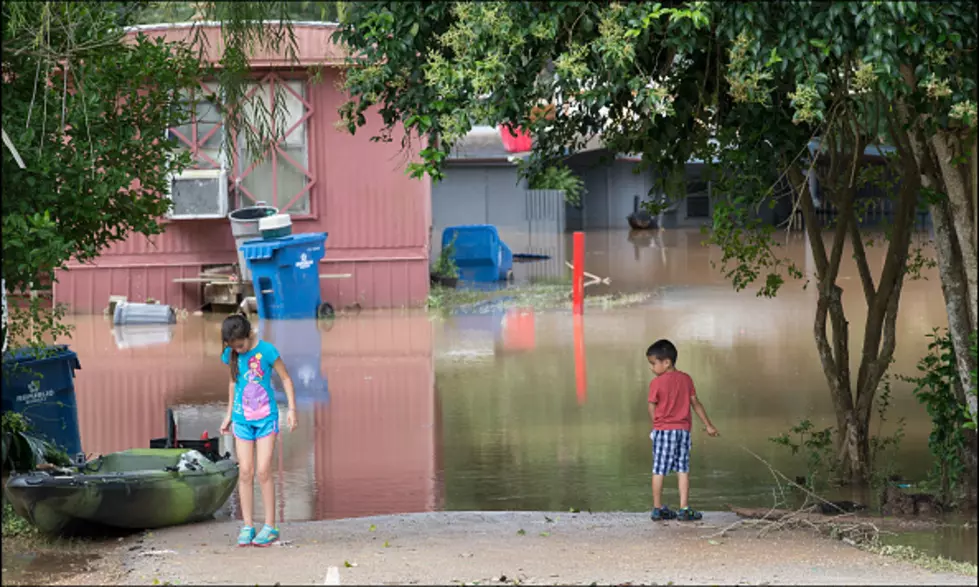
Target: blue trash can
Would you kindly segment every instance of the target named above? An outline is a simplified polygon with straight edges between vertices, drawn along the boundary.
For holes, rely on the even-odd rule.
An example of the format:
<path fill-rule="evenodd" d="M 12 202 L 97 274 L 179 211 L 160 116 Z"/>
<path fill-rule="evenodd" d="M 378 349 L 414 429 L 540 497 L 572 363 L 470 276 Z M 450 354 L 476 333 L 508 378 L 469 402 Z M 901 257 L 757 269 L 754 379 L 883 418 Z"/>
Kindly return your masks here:
<path fill-rule="evenodd" d="M 263 320 L 288 319 L 316 319 L 321 302 L 318 264 L 325 254 L 326 233 L 302 233 L 276 239 L 247 241 L 241 245 L 240 250 L 251 272 L 259 318 Z"/>
<path fill-rule="evenodd" d="M 45 348 L 41 353 L 29 348 L 18 349 L 6 355 L 3 360 L 2 409 L 22 414 L 30 420 L 36 434 L 44 437 L 67 452 L 70 458 L 82 452 L 77 413 L 74 385 L 75 370 L 82 368 L 75 352 L 69 350 L 66 344 Z"/>
<path fill-rule="evenodd" d="M 459 280 L 466 282 L 494 282 L 508 279 L 512 270 L 513 260 L 512 251 L 500 238 L 497 228 L 492 225 L 464 225 L 460 226 L 448 227 L 443 231 L 442 240 L 443 249 L 454 241 L 455 253 L 453 259 L 459 271 Z"/>
<path fill-rule="evenodd" d="M 320 330 L 320 323 L 311 321 L 294 322 L 280 321 L 260 322 L 259 329 L 264 339 L 275 346 L 287 368 L 294 385 L 297 405 L 322 405 L 329 402 L 328 384 L 326 378 L 322 373 L 322 334 Z M 280 408 L 284 409 L 286 398 L 280 381 L 276 373 L 272 375 L 277 389 L 276 399 L 281 402 Z"/>

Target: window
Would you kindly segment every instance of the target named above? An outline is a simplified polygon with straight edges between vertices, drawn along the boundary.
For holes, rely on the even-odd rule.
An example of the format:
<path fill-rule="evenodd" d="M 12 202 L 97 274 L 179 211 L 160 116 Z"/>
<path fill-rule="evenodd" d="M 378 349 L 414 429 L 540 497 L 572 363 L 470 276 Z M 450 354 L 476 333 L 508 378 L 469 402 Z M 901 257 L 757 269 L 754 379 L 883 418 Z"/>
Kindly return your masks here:
<path fill-rule="evenodd" d="M 191 96 L 185 94 L 181 100 L 181 104 L 190 111 L 190 119 L 186 124 L 170 129 L 169 136 L 177 140 L 179 149 L 190 150 L 193 159 L 192 168 L 197 169 L 220 169 L 226 167 L 223 149 L 225 134 L 220 113 L 214 103 L 207 97 L 216 95 L 214 89 L 204 83 L 196 94 L 197 101 L 196 108 L 191 102 Z"/>
<path fill-rule="evenodd" d="M 245 92 L 250 99 L 247 107 L 250 111 L 248 116 L 249 120 L 257 120 L 256 106 L 250 96 L 258 94 L 268 113 L 275 107 L 283 108 L 283 114 L 267 118 L 272 135 L 280 135 L 278 140 L 269 140 L 264 152 L 257 163 L 243 136 L 238 136 L 235 175 L 238 206 L 252 205 L 258 201 L 265 201 L 285 213 L 299 215 L 310 213 L 310 193 L 313 177 L 309 170 L 307 132 L 307 122 L 311 114 L 311 108 L 305 97 L 305 83 L 301 81 L 284 80 L 273 74 L 268 76 L 259 83 L 251 84 Z M 278 129 L 276 125 L 285 119 L 285 129 Z"/>
<path fill-rule="evenodd" d="M 257 159 L 249 149 L 244 136 L 238 136 L 235 145 L 234 163 L 229 165 L 225 152 L 225 141 L 233 139 L 226 132 L 221 114 L 212 101 L 219 89 L 203 83 L 195 96 L 197 103 L 194 109 L 188 95 L 182 101 L 191 112 L 191 119 L 186 124 L 170 129 L 169 136 L 178 140 L 179 148 L 189 150 L 192 156 L 194 169 L 228 169 L 229 178 L 234 182 L 234 203 L 236 207 L 250 206 L 261 200 L 285 213 L 300 215 L 311 213 L 310 192 L 314 181 L 309 166 L 307 123 L 312 113 L 312 107 L 306 99 L 306 85 L 304 81 L 285 80 L 274 74 L 269 74 L 260 81 L 246 86 L 248 119 L 257 135 L 264 136 L 264 150 Z M 254 121 L 258 120 L 253 98 L 256 94 L 270 113 L 273 107 L 282 107 L 282 114 L 267 118 L 271 132 L 260 132 Z M 278 129 L 275 125 L 285 119 L 285 129 Z M 279 135 L 278 141 L 270 140 L 270 136 Z"/>

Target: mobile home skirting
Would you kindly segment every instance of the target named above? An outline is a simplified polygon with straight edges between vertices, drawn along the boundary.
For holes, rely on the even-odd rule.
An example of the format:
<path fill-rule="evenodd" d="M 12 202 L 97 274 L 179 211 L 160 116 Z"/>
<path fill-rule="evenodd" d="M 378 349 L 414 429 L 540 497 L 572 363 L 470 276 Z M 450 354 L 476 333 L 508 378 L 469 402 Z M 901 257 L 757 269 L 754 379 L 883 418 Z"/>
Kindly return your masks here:
<path fill-rule="evenodd" d="M 197 263 L 177 264 L 157 263 L 126 266 L 77 266 L 58 272 L 53 294 L 55 303 L 67 304 L 70 314 L 96 314 L 104 311 L 111 295 L 124 295 L 131 301 L 141 302 L 151 298 L 174 307 L 192 312 L 203 307 L 203 285 L 199 283 L 179 283 L 174 279 L 199 277 L 204 265 Z M 420 307 L 425 304 L 429 289 L 428 258 L 405 255 L 379 259 L 363 258 L 328 259 L 320 265 L 320 275 L 351 275 L 346 278 L 321 279 L 321 298 L 338 309 L 355 304 L 367 309 L 386 308 Z"/>

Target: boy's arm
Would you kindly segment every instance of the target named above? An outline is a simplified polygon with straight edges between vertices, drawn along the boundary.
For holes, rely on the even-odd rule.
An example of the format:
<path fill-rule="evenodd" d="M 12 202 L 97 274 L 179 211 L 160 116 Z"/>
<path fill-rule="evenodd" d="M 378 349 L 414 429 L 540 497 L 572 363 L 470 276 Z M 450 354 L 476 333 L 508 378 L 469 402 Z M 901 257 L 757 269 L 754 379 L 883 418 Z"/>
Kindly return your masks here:
<path fill-rule="evenodd" d="M 718 436 L 718 432 L 710 420 L 703 405 L 699 401 L 695 394 L 691 399 L 691 406 L 693 410 L 704 425 L 709 436 Z"/>
<path fill-rule="evenodd" d="M 650 420 L 651 428 L 655 421 L 655 411 L 656 403 L 652 402 L 648 402 L 648 412 Z"/>

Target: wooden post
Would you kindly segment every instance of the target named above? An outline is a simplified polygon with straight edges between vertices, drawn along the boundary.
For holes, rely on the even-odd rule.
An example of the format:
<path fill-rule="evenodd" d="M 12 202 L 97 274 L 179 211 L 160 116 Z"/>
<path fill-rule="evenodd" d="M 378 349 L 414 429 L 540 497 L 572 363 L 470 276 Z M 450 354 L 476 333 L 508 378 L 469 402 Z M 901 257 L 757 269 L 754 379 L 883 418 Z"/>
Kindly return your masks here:
<path fill-rule="evenodd" d="M 574 232 L 573 239 L 573 314 L 579 316 L 583 314 L 584 281 L 584 263 L 585 251 L 584 232 Z"/>

